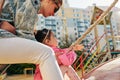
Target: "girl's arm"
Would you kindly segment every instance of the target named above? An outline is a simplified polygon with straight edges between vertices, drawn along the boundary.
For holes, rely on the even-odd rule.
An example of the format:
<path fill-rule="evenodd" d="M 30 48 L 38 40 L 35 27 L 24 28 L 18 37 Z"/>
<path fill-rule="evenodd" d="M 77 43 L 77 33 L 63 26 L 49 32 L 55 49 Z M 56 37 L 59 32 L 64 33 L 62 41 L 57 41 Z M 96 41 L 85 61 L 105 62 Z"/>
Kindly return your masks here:
<path fill-rule="evenodd" d="M 76 53 L 73 51 L 68 52 L 70 53 L 65 53 L 59 56 L 58 57 L 58 58 L 61 62 L 62 64 L 68 66 L 73 64 L 76 59 Z"/>
<path fill-rule="evenodd" d="M 68 52 L 68 49 L 59 49 L 59 48 L 58 49 L 53 49 L 55 51 L 56 57 L 59 65 L 66 65 L 66 66 L 72 65 L 76 58 L 76 53 L 74 51 L 69 51 L 69 54 L 67 53 Z M 59 49 L 59 50 L 58 49 Z"/>
<path fill-rule="evenodd" d="M 83 50 L 84 46 L 82 44 L 80 45 L 76 45 L 71 49 L 75 51 L 80 50 L 80 51 Z"/>
<path fill-rule="evenodd" d="M 83 50 L 84 46 L 82 45 L 75 45 L 72 50 L 69 48 L 65 49 L 61 49 L 64 51 L 61 51 L 65 53 L 59 56 L 58 57 L 62 64 L 65 65 L 72 65 L 76 59 L 76 53 L 73 51 L 79 50 Z"/>
<path fill-rule="evenodd" d="M 76 59 L 76 52 L 75 54 L 74 50 L 82 50 L 84 47 L 81 45 L 76 45 L 76 47 L 75 45 L 71 51 L 70 48 L 63 49 L 57 48 L 53 48 L 54 52 L 55 52 L 58 63 L 59 64 L 67 65 L 68 66 L 73 64 Z"/>

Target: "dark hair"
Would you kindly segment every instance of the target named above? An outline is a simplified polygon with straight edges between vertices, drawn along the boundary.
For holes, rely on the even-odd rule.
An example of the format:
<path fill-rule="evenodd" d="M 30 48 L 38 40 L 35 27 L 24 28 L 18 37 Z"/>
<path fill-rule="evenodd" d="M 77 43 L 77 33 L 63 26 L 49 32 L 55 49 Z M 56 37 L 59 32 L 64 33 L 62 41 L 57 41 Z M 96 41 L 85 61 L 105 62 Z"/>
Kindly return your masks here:
<path fill-rule="evenodd" d="M 58 5 L 62 5 L 62 0 L 51 0 L 56 4 L 57 8 L 54 9 L 54 13 L 55 13 L 59 10 L 60 6 Z"/>
<path fill-rule="evenodd" d="M 42 43 L 42 41 L 43 43 L 45 39 L 50 39 L 51 33 L 52 31 L 48 29 L 45 28 L 41 30 L 37 30 L 36 34 L 35 32 L 34 34 L 35 38 L 37 41 Z"/>
<path fill-rule="evenodd" d="M 62 6 L 63 1 L 62 3 L 62 0 L 52 0 L 58 4 L 60 3 Z"/>

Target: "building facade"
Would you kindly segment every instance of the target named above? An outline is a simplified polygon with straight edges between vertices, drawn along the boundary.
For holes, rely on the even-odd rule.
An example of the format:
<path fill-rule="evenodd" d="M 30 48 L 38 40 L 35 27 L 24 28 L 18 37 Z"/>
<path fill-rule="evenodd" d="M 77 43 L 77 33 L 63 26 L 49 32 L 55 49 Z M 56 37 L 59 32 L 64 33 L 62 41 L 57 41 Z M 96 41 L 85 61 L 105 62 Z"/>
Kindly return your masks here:
<path fill-rule="evenodd" d="M 90 6 L 85 9 L 75 8 L 69 7 L 69 5 L 67 1 L 68 0 L 64 0 L 63 5 L 60 9 L 55 15 L 53 18 L 53 16 L 45 18 L 41 15 L 39 15 L 39 20 L 38 25 L 36 29 L 40 29 L 45 28 L 52 29 L 55 34 L 56 37 L 58 38 L 59 42 L 68 42 L 72 43 L 73 42 L 84 34 L 85 31 L 89 28 L 91 24 L 90 24 L 93 12 L 93 7 Z M 117 14 L 113 14 L 112 17 L 111 21 L 114 34 L 114 35 L 118 35 L 120 32 L 119 23 L 117 19 L 115 15 Z M 94 31 L 91 31 L 86 37 L 83 41 L 86 47 L 88 43 L 89 42 L 90 42 L 95 39 L 95 35 Z M 101 36 L 101 30 L 104 31 L 103 28 L 104 25 L 98 25 L 103 27 L 101 28 L 102 27 L 97 27 L 98 29 L 98 36 Z M 120 10 L 115 9 L 115 12 L 117 12 Z M 109 36 L 112 33 L 108 33 Z M 109 27 L 107 27 L 108 29 L 109 31 Z"/>

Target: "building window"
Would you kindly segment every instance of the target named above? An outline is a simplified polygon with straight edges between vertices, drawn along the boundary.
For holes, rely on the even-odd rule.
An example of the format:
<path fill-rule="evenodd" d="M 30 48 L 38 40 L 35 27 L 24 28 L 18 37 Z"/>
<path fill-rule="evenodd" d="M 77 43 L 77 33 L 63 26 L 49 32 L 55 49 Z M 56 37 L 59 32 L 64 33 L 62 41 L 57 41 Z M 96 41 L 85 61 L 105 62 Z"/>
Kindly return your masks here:
<path fill-rule="evenodd" d="M 58 32 L 58 35 L 60 35 L 60 32 Z"/>
<path fill-rule="evenodd" d="M 76 28 L 73 29 L 76 30 Z"/>
<path fill-rule="evenodd" d="M 45 22 L 41 21 L 41 25 L 42 24 Z"/>
<path fill-rule="evenodd" d="M 64 10 L 62 10 L 62 15 L 64 15 Z"/>
<path fill-rule="evenodd" d="M 60 37 L 58 37 L 58 40 L 60 40 Z"/>
<path fill-rule="evenodd" d="M 74 21 L 75 21 L 74 17 L 73 20 Z"/>
<path fill-rule="evenodd" d="M 57 22 L 56 24 L 58 25 L 60 23 Z"/>
<path fill-rule="evenodd" d="M 61 28 L 57 27 L 58 30 Z"/>
<path fill-rule="evenodd" d="M 74 34 L 77 35 L 77 33 Z"/>

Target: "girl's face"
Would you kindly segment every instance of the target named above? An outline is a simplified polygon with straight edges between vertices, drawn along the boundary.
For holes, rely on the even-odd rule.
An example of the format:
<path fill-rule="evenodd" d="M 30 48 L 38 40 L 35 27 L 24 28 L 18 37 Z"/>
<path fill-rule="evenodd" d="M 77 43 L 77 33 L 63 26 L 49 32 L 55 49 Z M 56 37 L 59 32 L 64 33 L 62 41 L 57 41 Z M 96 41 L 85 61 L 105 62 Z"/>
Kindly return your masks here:
<path fill-rule="evenodd" d="M 46 39 L 45 44 L 47 44 L 49 46 L 57 47 L 58 46 L 58 42 L 56 38 L 53 33 L 54 32 L 51 32 L 50 37 L 50 39 Z"/>

